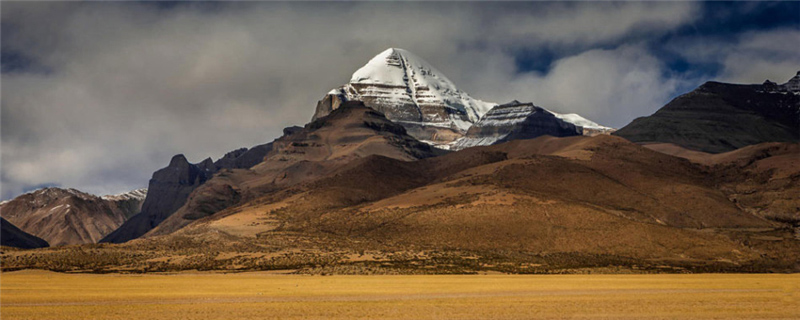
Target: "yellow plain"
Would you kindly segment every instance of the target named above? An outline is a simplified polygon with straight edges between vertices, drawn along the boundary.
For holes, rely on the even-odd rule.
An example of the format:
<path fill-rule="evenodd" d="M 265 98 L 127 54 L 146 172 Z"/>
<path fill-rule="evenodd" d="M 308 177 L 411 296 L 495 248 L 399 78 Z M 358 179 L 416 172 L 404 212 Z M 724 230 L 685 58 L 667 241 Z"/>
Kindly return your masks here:
<path fill-rule="evenodd" d="M 121 274 L 65 274 L 41 271 L 21 271 L 0 273 L 0 315 L 2 319 L 359 319 L 800 319 L 800 274 L 594 275 L 444 275 L 402 276 L 326 276 L 280 275 L 259 272 L 232 274 L 210 273 L 152 274 L 141 275 Z"/>

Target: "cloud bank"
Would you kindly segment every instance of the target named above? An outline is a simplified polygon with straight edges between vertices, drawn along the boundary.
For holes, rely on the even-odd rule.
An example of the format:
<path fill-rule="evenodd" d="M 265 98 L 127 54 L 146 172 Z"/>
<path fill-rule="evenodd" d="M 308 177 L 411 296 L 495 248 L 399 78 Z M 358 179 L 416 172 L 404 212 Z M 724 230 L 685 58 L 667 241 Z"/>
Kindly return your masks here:
<path fill-rule="evenodd" d="M 305 124 L 312 115 L 316 101 L 331 89 L 345 83 L 356 69 L 387 47 L 405 48 L 428 60 L 473 97 L 502 103 L 513 99 L 527 100 L 559 112 L 575 112 L 606 125 L 621 127 L 637 116 L 648 115 L 666 102 L 685 79 L 674 73 L 647 47 L 648 39 L 660 38 L 700 18 L 699 4 L 690 2 L 596 3 L 186 3 L 167 8 L 149 3 L 39 3 L 3 2 L 2 7 L 2 46 L 4 58 L 2 78 L 2 167 L 0 171 L 3 200 L 42 184 L 55 184 L 99 194 L 120 192 L 145 186 L 152 172 L 166 165 L 173 154 L 182 153 L 195 163 L 207 157 L 218 158 L 229 150 L 268 142 L 280 135 L 282 127 Z M 544 71 L 525 70 L 519 63 L 521 55 L 548 52 Z M 747 42 L 753 48 L 725 56 L 726 65 L 763 52 L 757 43 Z M 722 77 L 733 79 L 751 79 L 747 72 L 730 67 Z M 789 54 L 767 73 L 776 72 L 795 56 Z"/>

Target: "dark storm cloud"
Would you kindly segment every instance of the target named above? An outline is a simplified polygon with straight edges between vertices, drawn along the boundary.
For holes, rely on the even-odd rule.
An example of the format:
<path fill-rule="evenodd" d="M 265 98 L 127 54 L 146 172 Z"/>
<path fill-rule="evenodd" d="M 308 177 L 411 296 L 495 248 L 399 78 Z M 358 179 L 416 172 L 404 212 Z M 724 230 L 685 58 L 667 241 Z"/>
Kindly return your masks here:
<path fill-rule="evenodd" d="M 687 79 L 673 72 L 653 51 L 648 39 L 659 39 L 699 20 L 703 6 L 696 3 L 365 3 L 361 2 L 309 3 L 222 3 L 198 2 L 163 5 L 125 2 L 47 3 L 2 2 L 2 198 L 8 198 L 32 186 L 54 183 L 95 193 L 113 193 L 144 186 L 153 171 L 166 165 L 172 155 L 183 152 L 193 162 L 209 156 L 216 158 L 231 149 L 268 142 L 280 135 L 282 127 L 307 123 L 318 99 L 331 89 L 347 82 L 351 73 L 387 47 L 406 48 L 429 61 L 472 96 L 489 101 L 528 100 L 560 112 L 576 112 L 605 125 L 622 126 L 635 117 L 649 114 L 668 100 Z M 702 53 L 684 59 L 699 60 Z M 537 56 L 546 61 L 536 62 L 529 59 Z"/>

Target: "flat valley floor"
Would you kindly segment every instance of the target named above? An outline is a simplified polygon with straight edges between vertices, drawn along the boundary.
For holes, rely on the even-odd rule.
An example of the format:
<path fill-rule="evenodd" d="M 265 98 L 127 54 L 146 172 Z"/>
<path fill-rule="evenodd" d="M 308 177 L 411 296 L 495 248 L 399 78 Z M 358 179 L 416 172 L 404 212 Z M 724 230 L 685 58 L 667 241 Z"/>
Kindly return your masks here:
<path fill-rule="evenodd" d="M 2 319 L 359 319 L 800 319 L 800 274 L 582 275 L 438 275 L 408 276 L 317 276 L 277 274 L 260 272 L 231 274 L 211 273 L 147 274 L 69 274 L 26 270 L 0 273 L 0 315 Z"/>

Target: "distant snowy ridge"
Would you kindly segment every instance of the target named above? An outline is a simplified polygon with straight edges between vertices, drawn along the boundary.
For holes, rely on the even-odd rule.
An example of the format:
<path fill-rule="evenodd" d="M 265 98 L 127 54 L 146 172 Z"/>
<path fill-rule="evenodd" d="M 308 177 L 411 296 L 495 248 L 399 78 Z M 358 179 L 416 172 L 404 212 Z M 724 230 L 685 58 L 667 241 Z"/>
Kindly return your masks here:
<path fill-rule="evenodd" d="M 144 200 L 147 194 L 147 188 L 142 188 L 123 193 L 112 195 L 106 195 L 100 196 L 104 200 L 116 201 L 123 200 Z"/>
<path fill-rule="evenodd" d="M 579 115 L 574 113 L 566 114 L 561 114 L 545 109 L 549 112 L 566 122 L 568 122 L 581 127 L 585 129 L 608 130 L 614 130 L 614 128 L 603 126 L 598 124 Z"/>
<path fill-rule="evenodd" d="M 763 87 L 769 92 L 775 93 L 794 94 L 800 94 L 800 71 L 798 71 L 796 75 L 790 79 L 785 83 L 779 85 L 769 80 L 767 80 L 763 83 Z"/>
<path fill-rule="evenodd" d="M 554 113 L 530 103 L 523 103 L 515 100 L 508 103 L 495 106 L 470 128 L 466 135 L 449 144 L 447 150 L 459 150 L 472 147 L 491 145 L 517 139 L 529 139 L 544 135 L 559 137 L 581 135 L 585 130 L 570 122 L 563 120 Z"/>

